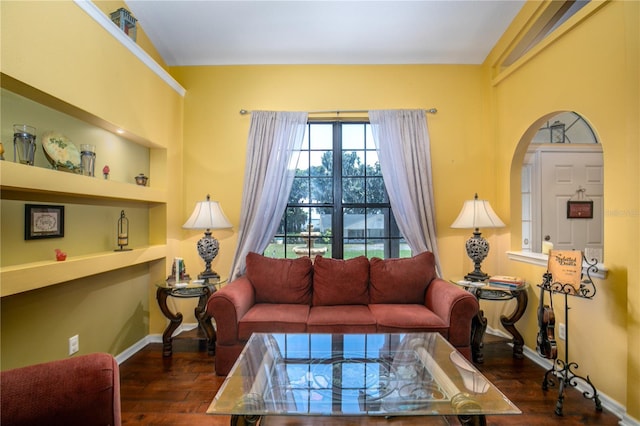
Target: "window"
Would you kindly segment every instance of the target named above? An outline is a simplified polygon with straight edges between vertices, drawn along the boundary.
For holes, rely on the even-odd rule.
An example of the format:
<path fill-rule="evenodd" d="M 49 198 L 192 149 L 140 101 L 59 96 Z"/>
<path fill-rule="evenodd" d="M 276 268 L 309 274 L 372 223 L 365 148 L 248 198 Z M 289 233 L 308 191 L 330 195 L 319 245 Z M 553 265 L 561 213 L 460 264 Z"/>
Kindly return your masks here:
<path fill-rule="evenodd" d="M 510 66 L 539 44 L 562 24 L 577 13 L 581 9 L 588 4 L 591 0 L 566 0 L 564 1 L 554 1 L 540 4 L 541 13 L 534 15 L 536 21 L 528 23 L 528 28 L 524 34 L 506 58 L 501 64 L 502 68 Z"/>
<path fill-rule="evenodd" d="M 386 258 L 411 257 L 411 251 L 398 230 L 385 189 L 369 122 L 309 122 L 307 127 L 288 203 L 277 233 L 263 254 L 278 258 L 290 258 L 321 255 L 327 257 L 346 259 L 361 256 Z"/>

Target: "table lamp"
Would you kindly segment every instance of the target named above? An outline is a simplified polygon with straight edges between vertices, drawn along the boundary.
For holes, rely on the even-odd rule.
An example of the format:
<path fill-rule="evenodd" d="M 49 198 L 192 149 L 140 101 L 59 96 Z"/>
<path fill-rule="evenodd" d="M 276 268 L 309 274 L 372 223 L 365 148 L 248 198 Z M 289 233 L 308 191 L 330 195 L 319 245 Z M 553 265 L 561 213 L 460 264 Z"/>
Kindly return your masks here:
<path fill-rule="evenodd" d="M 205 270 L 197 276 L 206 282 L 210 279 L 219 279 L 219 275 L 211 269 L 211 264 L 213 260 L 217 255 L 219 250 L 219 243 L 211 234 L 211 229 L 227 229 L 232 227 L 219 204 L 217 201 L 211 201 L 207 194 L 206 201 L 197 202 L 192 214 L 182 227 L 185 229 L 192 229 L 205 230 L 204 236 L 198 241 L 197 246 L 198 253 L 205 263 Z"/>
<path fill-rule="evenodd" d="M 488 254 L 489 250 L 489 244 L 487 240 L 481 236 L 480 228 L 495 228 L 504 227 L 504 224 L 496 214 L 488 201 L 479 199 L 476 193 L 474 199 L 465 201 L 462 208 L 461 212 L 451 226 L 452 228 L 469 229 L 474 229 L 473 236 L 466 241 L 466 250 L 469 257 L 474 263 L 474 270 L 465 276 L 465 279 L 471 281 L 482 281 L 488 279 L 489 275 L 481 271 L 481 264 Z"/>

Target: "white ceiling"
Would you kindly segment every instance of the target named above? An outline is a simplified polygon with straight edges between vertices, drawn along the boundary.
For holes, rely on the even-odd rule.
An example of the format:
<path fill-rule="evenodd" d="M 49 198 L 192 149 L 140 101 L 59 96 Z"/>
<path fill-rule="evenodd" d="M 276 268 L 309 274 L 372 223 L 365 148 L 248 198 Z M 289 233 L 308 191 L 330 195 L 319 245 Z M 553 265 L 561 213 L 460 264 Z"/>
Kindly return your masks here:
<path fill-rule="evenodd" d="M 281 64 L 478 64 L 482 62 L 524 4 L 525 0 L 487 0 L 369 1 L 365 0 L 319 1 L 293 0 L 289 1 L 147 0 L 128 0 L 125 2 L 168 66 L 209 65 Z"/>

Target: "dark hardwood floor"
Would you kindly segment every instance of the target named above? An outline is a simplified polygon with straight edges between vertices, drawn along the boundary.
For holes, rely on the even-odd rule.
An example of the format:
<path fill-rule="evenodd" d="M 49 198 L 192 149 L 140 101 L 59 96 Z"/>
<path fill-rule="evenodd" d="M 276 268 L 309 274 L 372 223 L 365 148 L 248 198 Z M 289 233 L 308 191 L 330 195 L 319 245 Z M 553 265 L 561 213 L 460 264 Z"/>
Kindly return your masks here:
<path fill-rule="evenodd" d="M 162 344 L 151 344 L 120 365 L 122 414 L 123 425 L 229 425 L 231 419 L 227 416 L 215 416 L 204 414 L 224 379 L 215 375 L 213 367 L 214 357 L 207 355 L 206 350 L 195 341 L 178 339 L 174 341 L 172 357 L 162 357 Z M 489 339 L 484 344 L 485 363 L 478 367 L 523 413 L 515 416 L 487 416 L 487 425 L 618 425 L 619 419 L 608 411 L 596 412 L 594 401 L 585 399 L 579 391 L 573 388 L 566 390 L 564 402 L 564 413 L 562 417 L 555 415 L 554 410 L 558 395 L 556 387 L 543 392 L 540 385 L 545 370 L 527 358 L 520 360 L 512 358 L 511 348 L 503 340 Z M 395 418 L 387 420 L 383 418 L 347 419 L 339 424 L 360 425 L 385 425 L 390 426 L 427 424 L 456 425 L 460 424 L 455 417 L 440 418 Z M 265 425 L 337 425 L 335 419 L 323 418 L 306 418 L 269 418 Z"/>

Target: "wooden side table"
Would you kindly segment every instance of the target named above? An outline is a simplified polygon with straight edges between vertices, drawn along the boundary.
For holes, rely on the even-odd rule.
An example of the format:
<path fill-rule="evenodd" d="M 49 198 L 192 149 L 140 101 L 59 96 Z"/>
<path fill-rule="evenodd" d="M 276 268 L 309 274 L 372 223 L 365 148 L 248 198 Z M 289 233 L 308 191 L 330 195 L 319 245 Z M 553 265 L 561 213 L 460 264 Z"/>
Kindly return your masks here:
<path fill-rule="evenodd" d="M 512 299 L 516 299 L 516 306 L 513 312 L 509 316 L 501 315 L 500 320 L 505 329 L 513 336 L 513 356 L 519 359 L 523 358 L 524 339 L 515 326 L 516 322 L 522 317 L 526 309 L 528 302 L 528 295 L 527 290 L 529 286 L 527 283 L 516 289 L 510 289 L 494 287 L 485 282 L 451 281 L 455 284 L 465 288 L 466 290 L 475 295 L 478 300 L 507 301 Z M 473 319 L 471 341 L 473 361 L 477 363 L 483 363 L 484 359 L 482 351 L 482 342 L 487 326 L 487 320 L 482 310 L 479 310 L 478 315 Z"/>
<path fill-rule="evenodd" d="M 172 355 L 172 344 L 173 334 L 183 321 L 183 316 L 181 312 L 172 313 L 167 304 L 167 297 L 184 298 L 199 298 L 198 303 L 194 311 L 195 316 L 198 322 L 198 326 L 204 334 L 207 341 L 207 348 L 209 355 L 213 355 L 215 351 L 216 332 L 211 322 L 211 318 L 206 312 L 206 304 L 209 298 L 216 290 L 216 286 L 223 284 L 227 280 L 220 280 L 215 282 L 204 283 L 192 282 L 175 284 L 164 281 L 156 284 L 156 296 L 160 309 L 167 319 L 169 319 L 169 323 L 163 333 L 163 356 L 167 357 Z"/>

